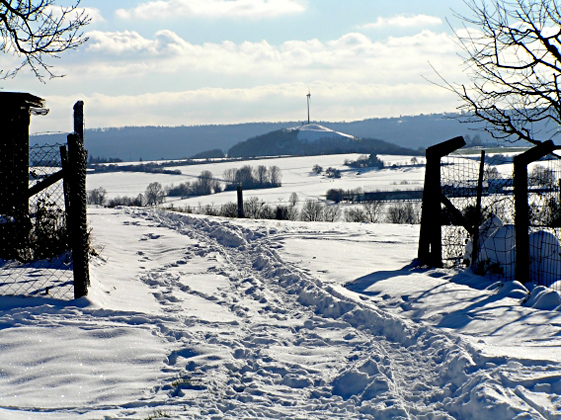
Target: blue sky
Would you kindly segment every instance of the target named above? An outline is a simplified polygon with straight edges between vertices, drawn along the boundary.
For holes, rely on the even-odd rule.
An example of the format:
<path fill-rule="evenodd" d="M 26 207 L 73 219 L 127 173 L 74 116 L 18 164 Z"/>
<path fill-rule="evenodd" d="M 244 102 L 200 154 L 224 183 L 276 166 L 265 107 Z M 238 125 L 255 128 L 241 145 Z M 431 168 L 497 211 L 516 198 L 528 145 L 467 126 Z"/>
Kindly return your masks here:
<path fill-rule="evenodd" d="M 63 54 L 59 60 L 51 60 L 55 73 L 66 75 L 43 84 L 25 70 L 14 79 L 1 81 L 4 91 L 25 91 L 45 98 L 51 111 L 47 117 L 33 118 L 32 132 L 70 130 L 72 104 L 77 100 L 85 100 L 86 122 L 88 128 L 139 125 L 186 125 L 299 120 L 306 119 L 306 93 L 312 92 L 312 120 L 344 121 L 455 110 L 459 103 L 454 95 L 429 83 L 426 79 L 439 80 L 429 63 L 452 82 L 465 82 L 458 47 L 453 41 L 447 19 L 457 27 L 452 10 L 466 12 L 463 1 L 407 0 L 385 2 L 369 0 L 182 0 L 83 0 L 81 6 L 87 9 L 93 21 L 86 31 L 91 40 L 76 51 Z M 4 56 L 2 62 L 6 67 L 15 62 L 13 57 Z"/>

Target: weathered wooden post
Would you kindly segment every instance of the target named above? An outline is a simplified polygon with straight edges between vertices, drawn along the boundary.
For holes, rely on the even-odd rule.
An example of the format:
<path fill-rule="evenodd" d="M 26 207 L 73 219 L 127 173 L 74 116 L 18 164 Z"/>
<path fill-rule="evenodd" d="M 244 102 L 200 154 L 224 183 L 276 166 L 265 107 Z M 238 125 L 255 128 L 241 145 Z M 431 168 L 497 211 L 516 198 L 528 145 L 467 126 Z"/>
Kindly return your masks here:
<path fill-rule="evenodd" d="M 74 131 L 78 136 L 81 142 L 85 141 L 84 140 L 84 101 L 77 101 L 73 107 L 74 113 Z"/>
<path fill-rule="evenodd" d="M 74 281 L 74 297 L 78 298 L 87 295 L 90 283 L 89 272 L 89 234 L 87 226 L 87 196 L 86 185 L 87 153 L 84 147 L 84 126 L 83 101 L 78 101 L 74 106 L 74 127 L 75 133 L 69 135 L 67 140 L 68 152 L 67 159 L 62 159 L 65 164 L 65 191 L 67 191 L 69 208 L 68 210 L 69 228 L 71 235 L 71 241 Z"/>
<path fill-rule="evenodd" d="M 426 153 L 426 168 L 422 202 L 421 223 L 418 254 L 418 259 L 425 264 L 432 267 L 442 267 L 442 261 L 441 204 L 441 181 L 440 172 L 441 158 L 446 155 L 466 145 L 463 137 L 459 136 L 436 145 L 427 148 Z"/>
<path fill-rule="evenodd" d="M 529 246 L 529 217 L 528 194 L 528 172 L 527 167 L 529 163 L 536 161 L 550 153 L 556 148 L 550 139 L 517 156 L 513 159 L 514 167 L 513 179 L 514 183 L 515 213 L 516 256 L 515 279 L 522 282 L 530 282 Z"/>
<path fill-rule="evenodd" d="M 241 185 L 237 185 L 237 196 L 238 214 L 238 218 L 244 218 L 245 216 L 244 212 L 243 195 L 243 189 Z"/>
<path fill-rule="evenodd" d="M 29 215 L 29 201 L 28 197 L 29 179 L 29 133 L 30 115 L 32 110 L 43 109 L 44 103 L 43 99 L 26 93 L 0 92 L 0 125 L 3 131 L 0 137 L 0 214 L 5 220 L 0 226 L 4 240 L 0 246 L 1 258 L 16 258 L 18 254 L 17 250 L 25 247 L 31 227 Z"/>
<path fill-rule="evenodd" d="M 66 179 L 68 183 L 69 197 L 69 202 L 70 206 L 68 214 L 69 220 L 69 229 L 71 236 L 72 257 L 74 278 L 74 297 L 77 298 L 87 295 L 88 289 L 90 283 L 89 274 L 89 235 L 87 227 L 87 220 L 86 213 L 87 209 L 86 200 L 86 174 L 87 154 L 77 134 L 73 133 L 68 136 L 68 160 L 67 167 L 69 171 L 66 175 Z"/>

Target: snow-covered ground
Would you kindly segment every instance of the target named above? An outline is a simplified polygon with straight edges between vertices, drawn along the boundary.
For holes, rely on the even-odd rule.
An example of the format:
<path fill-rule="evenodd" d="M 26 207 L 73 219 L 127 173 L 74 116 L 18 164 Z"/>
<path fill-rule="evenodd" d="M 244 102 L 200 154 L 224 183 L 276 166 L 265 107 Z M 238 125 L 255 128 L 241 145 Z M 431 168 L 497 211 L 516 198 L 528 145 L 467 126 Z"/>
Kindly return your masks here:
<path fill-rule="evenodd" d="M 107 191 L 107 197 L 125 196 L 134 197 L 145 192 L 147 185 L 151 182 L 158 182 L 165 187 L 195 181 L 202 171 L 210 171 L 216 178 L 221 179 L 225 170 L 233 168 L 240 168 L 245 165 L 255 168 L 261 164 L 267 167 L 278 166 L 281 170 L 282 186 L 278 188 L 253 190 L 244 191 L 244 198 L 257 197 L 269 205 L 288 204 L 291 193 L 296 193 L 300 201 L 325 198 L 326 191 L 333 188 L 340 188 L 346 190 L 361 188 L 367 191 L 422 188 L 424 177 L 424 167 L 416 166 L 392 168 L 394 164 L 404 165 L 411 164 L 411 156 L 378 155 L 389 167 L 380 171 L 367 168 L 358 170 L 344 166 L 345 160 L 356 160 L 360 154 L 345 154 L 341 155 L 332 155 L 278 158 L 243 161 L 233 161 L 184 166 L 172 166 L 165 169 L 181 171 L 181 175 L 154 174 L 129 172 L 117 173 L 96 173 L 88 176 L 88 189 L 103 188 Z M 228 191 L 223 193 L 185 199 L 167 199 L 166 204 L 172 204 L 177 208 L 192 206 L 220 205 L 229 202 L 237 202 L 236 191 Z M 339 179 L 331 179 L 324 176 L 313 174 L 312 169 L 316 164 L 321 166 L 324 170 L 331 167 L 341 170 L 343 176 Z M 424 162 L 424 158 L 417 157 L 418 160 Z"/>
<path fill-rule="evenodd" d="M 416 254 L 418 227 L 409 225 L 314 223 L 232 220 L 148 210 L 90 208 L 93 243 L 102 255 L 91 263 L 92 286 L 89 297 L 66 303 L 46 299 L 0 298 L 0 419 L 125 419 L 170 418 L 433 419 L 561 419 L 561 313 L 543 301 L 541 310 L 522 301 L 528 297 L 523 285 L 494 283 L 466 272 L 419 268 L 411 264 Z"/>
<path fill-rule="evenodd" d="M 529 290 L 517 282 L 499 283 L 466 272 L 415 266 L 419 226 L 407 225 L 236 220 L 147 209 L 89 208 L 93 245 L 100 255 L 92 260 L 90 296 L 69 303 L 46 298 L 0 297 L 0 419 L 16 419 L 302 419 L 561 419 L 561 319 L 559 294 L 539 287 Z"/>

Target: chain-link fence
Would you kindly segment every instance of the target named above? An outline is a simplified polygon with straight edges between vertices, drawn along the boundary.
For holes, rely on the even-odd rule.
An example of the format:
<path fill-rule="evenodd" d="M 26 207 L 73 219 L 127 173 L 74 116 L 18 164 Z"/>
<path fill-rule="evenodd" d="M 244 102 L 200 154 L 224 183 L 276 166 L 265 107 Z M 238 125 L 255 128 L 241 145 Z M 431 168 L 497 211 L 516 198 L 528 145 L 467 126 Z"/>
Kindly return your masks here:
<path fill-rule="evenodd" d="M 444 208 L 441 215 L 442 231 L 442 261 L 446 266 L 471 265 L 475 272 L 495 278 L 516 280 L 517 246 L 515 217 L 517 209 L 515 197 L 514 164 L 515 154 L 469 154 L 456 153 L 442 157 L 440 170 L 442 194 L 451 205 Z M 529 279 L 519 279 L 558 288 L 561 277 L 561 200 L 559 184 L 561 175 L 561 162 L 558 156 L 549 154 L 527 165 L 527 190 L 529 251 L 528 255 Z M 454 211 L 460 212 L 461 216 L 453 215 Z"/>
<path fill-rule="evenodd" d="M 25 238 L 9 258 L 0 259 L 0 295 L 37 296 L 49 296 L 61 299 L 71 299 L 74 293 L 71 249 L 66 217 L 64 187 L 61 175 L 57 181 L 51 184 L 54 175 L 61 172 L 62 166 L 60 145 L 30 147 L 29 153 L 29 187 L 31 192 L 42 183 L 40 191 L 29 197 L 29 219 L 25 233 Z M 16 221 L 6 214 L 3 218 L 5 226 Z M 11 235 L 10 229 L 2 229 L 2 235 Z M 7 241 L 3 236 L 0 240 Z M 51 181 L 45 182 L 48 177 Z"/>
<path fill-rule="evenodd" d="M 480 226 L 482 237 L 487 236 L 491 227 L 484 223 L 495 217 L 500 219 L 502 224 L 512 224 L 514 220 L 514 204 L 512 170 L 512 158 L 506 158 L 501 155 L 472 154 L 468 155 L 458 153 L 442 157 L 441 174 L 442 194 L 447 197 L 456 209 L 460 211 L 466 224 L 473 228 Z M 443 226 L 443 260 L 447 266 L 470 263 L 472 247 L 469 245 L 472 233 L 464 226 L 459 226 L 449 209 L 445 208 L 443 212 L 442 222 Z M 478 199 L 478 185 L 480 185 L 480 195 Z"/>
<path fill-rule="evenodd" d="M 560 244 L 561 232 L 561 192 L 560 188 L 561 168 L 561 161 L 558 156 L 549 155 L 547 160 L 541 160 L 530 165 L 528 173 L 529 239 L 530 275 L 536 283 L 551 286 L 555 284 L 556 289 L 561 290 L 561 283 L 555 283 L 561 280 L 561 248 Z"/>

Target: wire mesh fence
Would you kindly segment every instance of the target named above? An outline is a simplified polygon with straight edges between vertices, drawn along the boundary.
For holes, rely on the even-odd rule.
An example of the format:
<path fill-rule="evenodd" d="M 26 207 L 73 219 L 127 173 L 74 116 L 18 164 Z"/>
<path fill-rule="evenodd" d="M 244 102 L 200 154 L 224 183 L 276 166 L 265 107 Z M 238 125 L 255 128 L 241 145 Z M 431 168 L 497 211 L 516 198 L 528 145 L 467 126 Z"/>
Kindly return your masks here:
<path fill-rule="evenodd" d="M 461 213 L 466 224 L 474 228 L 471 232 L 463 226 L 459 225 L 445 208 L 443 212 L 442 242 L 443 263 L 448 266 L 471 265 L 475 272 L 495 278 L 515 280 L 516 248 L 516 239 L 514 222 L 516 210 L 515 206 L 512 157 L 499 154 L 490 156 L 466 155 L 457 153 L 443 157 L 441 167 L 441 180 L 442 192 Z M 530 260 L 530 281 L 559 289 L 560 285 L 555 283 L 561 279 L 561 250 L 559 241 L 561 233 L 561 203 L 559 181 L 561 174 L 561 162 L 557 156 L 550 155 L 528 166 L 528 188 Z M 480 183 L 480 203 L 478 208 L 478 185 Z M 483 156 L 485 165 L 480 165 Z M 474 238 L 476 228 L 478 237 Z"/>
<path fill-rule="evenodd" d="M 560 245 L 561 231 L 561 199 L 560 194 L 561 160 L 552 155 L 551 159 L 539 161 L 531 165 L 528 172 L 529 198 L 529 240 L 530 274 L 535 282 L 561 290 L 561 284 L 555 284 L 561 277 L 561 249 Z"/>
<path fill-rule="evenodd" d="M 484 222 L 496 215 L 503 223 L 512 224 L 514 219 L 514 204 L 512 174 L 512 164 L 506 163 L 501 159 L 489 155 L 485 160 L 483 168 L 479 211 L 477 205 L 477 195 L 481 166 L 481 155 L 469 155 L 455 154 L 442 157 L 441 176 L 442 192 L 462 214 L 468 224 L 473 227 L 478 226 L 485 230 Z M 470 232 L 464 227 L 455 225 L 453 219 L 448 211 L 444 209 L 443 232 L 443 260 L 449 265 L 465 264 L 470 257 L 469 252 Z M 484 231 L 482 237 L 487 235 Z"/>
<path fill-rule="evenodd" d="M 24 233 L 25 237 L 9 258 L 0 259 L 0 295 L 37 296 L 49 296 L 59 299 L 69 299 L 73 297 L 73 274 L 65 207 L 64 183 L 60 180 L 29 197 L 29 220 Z M 61 145 L 31 146 L 29 152 L 29 189 L 42 182 L 62 169 L 60 150 Z M 3 236 L 11 234 L 8 228 L 1 231 Z M 11 222 L 10 217 L 4 217 L 7 225 Z M 6 241 L 5 237 L 0 239 Z"/>

